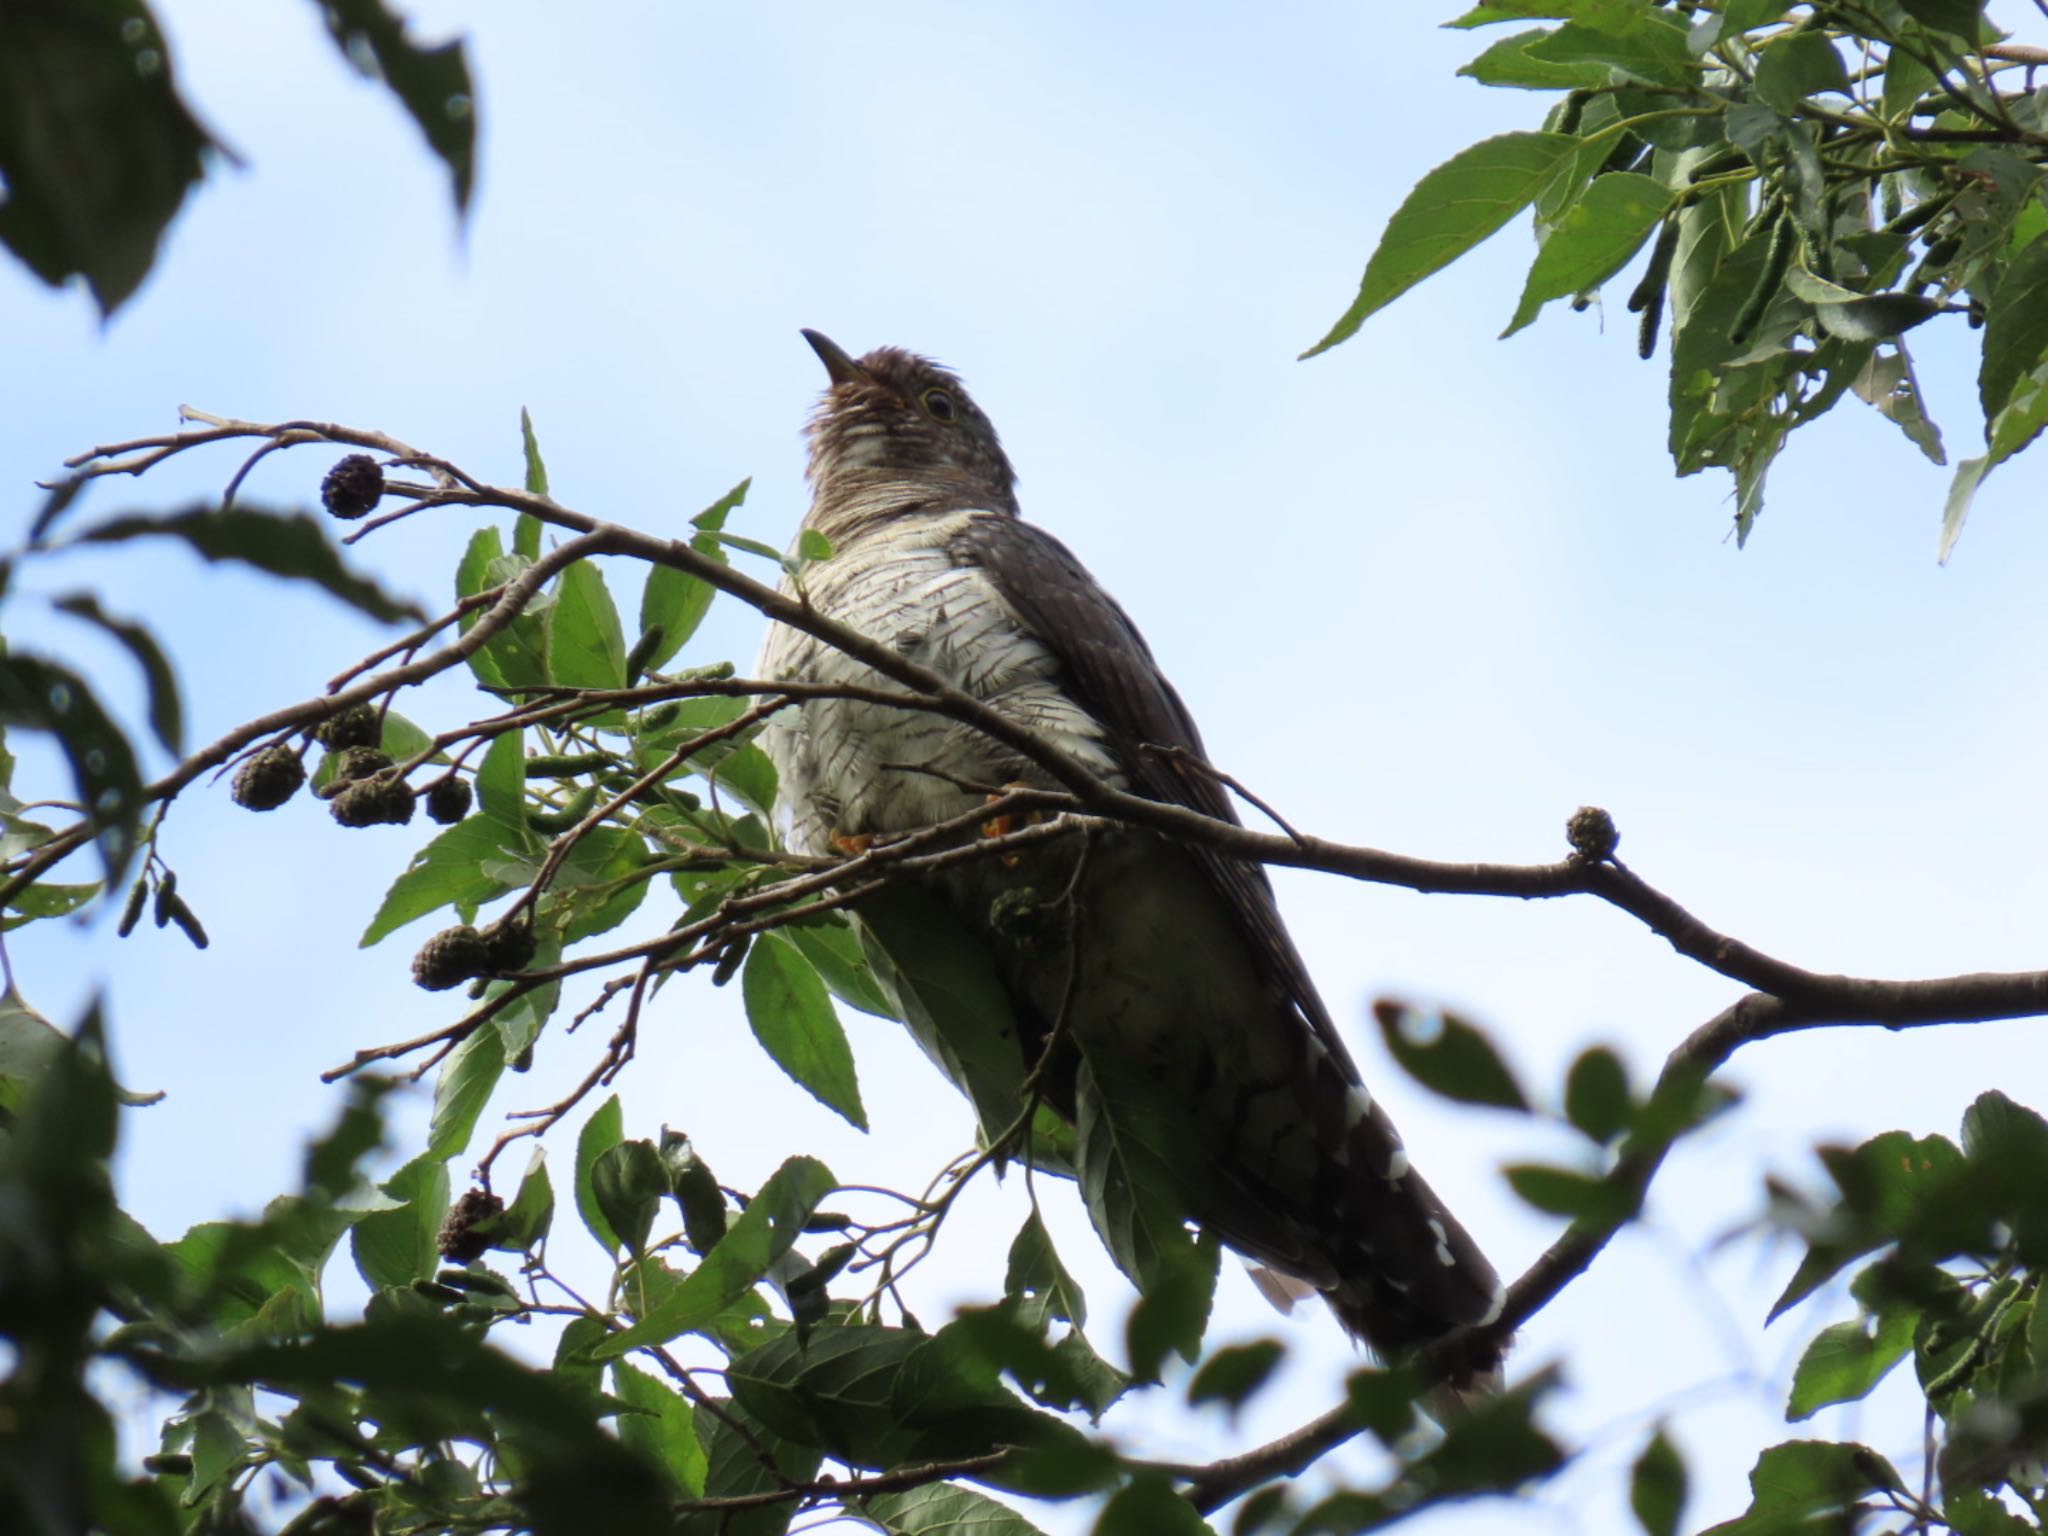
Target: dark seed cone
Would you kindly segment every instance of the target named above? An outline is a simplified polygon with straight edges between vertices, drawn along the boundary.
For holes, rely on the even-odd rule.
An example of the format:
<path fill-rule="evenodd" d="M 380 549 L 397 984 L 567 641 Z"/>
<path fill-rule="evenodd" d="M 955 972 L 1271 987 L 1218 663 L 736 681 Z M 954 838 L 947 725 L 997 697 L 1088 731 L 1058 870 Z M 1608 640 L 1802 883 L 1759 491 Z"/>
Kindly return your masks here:
<path fill-rule="evenodd" d="M 331 815 L 343 826 L 360 827 L 383 824 L 404 825 L 411 821 L 415 804 L 415 793 L 403 781 L 378 778 L 349 783 L 331 800 Z"/>
<path fill-rule="evenodd" d="M 487 1229 L 504 1211 L 503 1200 L 478 1188 L 466 1191 L 449 1209 L 437 1234 L 437 1249 L 441 1256 L 455 1263 L 467 1264 L 480 1257 L 490 1247 L 491 1235 Z"/>
<path fill-rule="evenodd" d="M 462 925 L 442 930 L 426 940 L 412 960 L 412 977 L 422 989 L 434 991 L 447 990 L 492 969 L 490 945 L 474 926 Z"/>
<path fill-rule="evenodd" d="M 426 813 L 431 820 L 441 825 L 451 825 L 461 821 L 469 812 L 473 799 L 473 790 L 467 780 L 452 776 L 438 780 L 426 790 L 424 798 Z"/>
<path fill-rule="evenodd" d="M 338 518 L 352 520 L 362 517 L 375 508 L 385 490 L 383 472 L 373 458 L 365 454 L 350 454 L 334 464 L 322 481 L 321 499 L 326 511 Z"/>
<path fill-rule="evenodd" d="M 353 747 L 376 748 L 381 741 L 381 722 L 378 710 L 369 703 L 353 705 L 324 720 L 313 732 L 314 739 L 330 750 L 337 751 Z"/>
<path fill-rule="evenodd" d="M 272 811 L 290 800 L 304 782 L 305 772 L 300 756 L 288 747 L 272 746 L 256 754 L 245 762 L 236 773 L 231 788 L 231 797 L 237 804 L 254 811 Z"/>
<path fill-rule="evenodd" d="M 521 970 L 533 960 L 537 949 L 537 943 L 531 926 L 525 921 L 515 919 L 491 924 L 481 931 L 489 952 L 489 970 L 496 973 L 509 973 Z"/>
<path fill-rule="evenodd" d="M 1577 856 L 1592 861 L 1606 860 L 1614 855 L 1618 842 L 1618 831 L 1609 812 L 1597 807 L 1582 806 L 1567 821 L 1567 840 Z"/>
<path fill-rule="evenodd" d="M 334 765 L 326 780 L 316 792 L 323 799 L 333 799 L 356 782 L 370 779 L 395 765 L 388 755 L 374 748 L 352 747 L 330 755 Z"/>

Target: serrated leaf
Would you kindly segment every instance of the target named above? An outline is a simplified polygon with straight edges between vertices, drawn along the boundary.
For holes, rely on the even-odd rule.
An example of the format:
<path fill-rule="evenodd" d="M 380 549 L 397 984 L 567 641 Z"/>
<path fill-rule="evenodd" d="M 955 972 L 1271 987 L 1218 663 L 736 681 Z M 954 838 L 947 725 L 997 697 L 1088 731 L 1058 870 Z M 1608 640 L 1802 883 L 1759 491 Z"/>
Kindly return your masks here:
<path fill-rule="evenodd" d="M 1591 62 L 1557 62 L 1530 56 L 1530 46 L 1552 35 L 1552 29 L 1534 29 L 1501 39 L 1456 72 L 1487 86 L 1530 89 L 1567 90 L 1596 87 L 1607 83 L 1607 66 Z"/>
<path fill-rule="evenodd" d="M 576 1152 L 574 1189 L 577 1208 L 587 1230 L 609 1254 L 621 1247 L 619 1236 L 608 1221 L 595 1195 L 592 1179 L 593 1170 L 599 1157 L 623 1139 L 623 1112 L 618 1094 L 612 1094 L 586 1121 L 579 1133 Z"/>
<path fill-rule="evenodd" d="M 1516 132 L 1489 138 L 1465 149 L 1427 174 L 1395 212 L 1367 264 L 1357 297 L 1328 333 L 1301 356 L 1312 357 L 1352 337 L 1370 315 L 1487 238 L 1533 201 L 1549 180 L 1575 157 L 1582 145 L 1575 136 L 1550 133 Z"/>
<path fill-rule="evenodd" d="M 520 415 L 522 451 L 524 466 L 524 488 L 530 495 L 549 496 L 549 482 L 545 464 L 529 410 L 522 405 Z"/>
<path fill-rule="evenodd" d="M 545 624 L 548 677 L 557 686 L 597 689 L 621 689 L 625 684 L 626 646 L 620 620 L 602 575 L 594 561 L 584 559 L 573 564 L 561 575 Z"/>
<path fill-rule="evenodd" d="M 149 631 L 135 623 L 108 615 L 90 592 L 66 594 L 53 600 L 53 607 L 93 624 L 125 647 L 144 674 L 148 697 L 150 727 L 167 751 L 183 756 L 183 718 L 180 691 L 169 661 Z"/>
<path fill-rule="evenodd" d="M 1786 1412 L 1788 1422 L 1807 1419 L 1824 1406 L 1858 1400 L 1866 1396 L 1912 1348 L 1918 1310 L 1900 1307 L 1879 1318 L 1839 1323 L 1825 1328 L 1805 1350 L 1795 1371 Z"/>
<path fill-rule="evenodd" d="M 859 937 L 839 913 L 820 921 L 792 923 L 778 930 L 807 959 L 835 998 L 860 1012 L 895 1020 L 892 1004 L 879 987 L 862 951 Z"/>
<path fill-rule="evenodd" d="M 1980 401 L 1988 424 L 2010 401 L 2016 385 L 2048 360 L 2048 233 L 2033 240 L 2011 261 L 1992 293 L 1986 311 L 1979 381 Z"/>
<path fill-rule="evenodd" d="M 332 38 L 348 60 L 365 75 L 383 80 L 449 172 L 457 215 L 467 212 L 473 187 L 477 129 L 474 90 L 460 39 L 426 48 L 408 38 L 405 20 L 378 0 L 323 0 L 322 13 Z"/>
<path fill-rule="evenodd" d="M 757 935 L 745 960 L 742 990 L 749 1023 L 758 1041 L 782 1070 L 814 1097 L 864 1132 L 868 1127 L 859 1092 L 852 1054 L 823 982 L 801 952 L 779 933 L 772 930 Z"/>
<path fill-rule="evenodd" d="M 1649 10 L 1633 10 L 1629 24 L 1611 30 L 1577 21 L 1568 22 L 1528 50 L 1533 58 L 1556 65 L 1598 64 L 1624 76 L 1650 84 L 1686 88 L 1697 80 L 1700 66 L 1693 56 L 1683 20 Z"/>
<path fill-rule="evenodd" d="M 153 537 L 178 539 L 209 563 L 238 562 L 280 578 L 307 581 L 380 623 L 424 622 L 426 617 L 417 604 L 390 596 L 371 579 L 350 569 L 322 524 L 306 513 L 277 513 L 238 502 L 232 508 L 203 503 L 177 513 L 121 515 L 85 529 L 68 541 L 75 544 L 118 543 Z"/>
<path fill-rule="evenodd" d="M 1087 1320 L 1086 1303 L 1082 1291 L 1061 1263 L 1042 1219 L 1035 1207 L 1020 1229 L 1009 1250 L 1004 1287 L 1005 1294 L 1025 1302 L 1027 1319 L 1042 1327 L 1051 1319 L 1083 1327 Z"/>
<path fill-rule="evenodd" d="M 953 1484 L 932 1483 L 899 1492 L 871 1495 L 861 1500 L 856 1508 L 890 1536 L 1043 1536 L 1042 1531 L 1014 1510 L 974 1490 Z"/>
<path fill-rule="evenodd" d="M 368 949 L 403 926 L 445 907 L 473 908 L 507 892 L 512 886 L 491 872 L 513 861 L 525 862 L 527 850 L 507 836 L 507 828 L 480 814 L 443 830 L 413 856 L 406 869 L 393 882 L 358 943 Z"/>
<path fill-rule="evenodd" d="M 1546 302 L 1594 289 L 1629 261 L 1670 209 L 1674 198 L 1668 188 L 1654 178 L 1624 171 L 1599 176 L 1554 226 L 1533 260 L 1517 309 L 1502 337 L 1510 336 L 1531 322 Z"/>
<path fill-rule="evenodd" d="M 615 1358 L 645 1345 L 658 1344 L 705 1326 L 752 1288 L 794 1241 L 820 1200 L 836 1183 L 828 1169 L 814 1158 L 798 1157 L 786 1160 L 703 1261 L 644 1318 L 607 1339 L 592 1352 L 597 1359 Z"/>
<path fill-rule="evenodd" d="M 1391 1055 L 1422 1085 L 1454 1101 L 1529 1112 L 1529 1100 L 1486 1036 L 1470 1023 L 1454 1015 L 1410 1007 L 1385 999 L 1374 1003 L 1374 1012 Z"/>
<path fill-rule="evenodd" d="M 823 1456 L 815 1447 L 794 1443 L 770 1432 L 736 1403 L 714 1400 L 715 1413 L 707 1414 L 703 1439 L 706 1461 L 703 1496 L 729 1497 L 763 1493 L 814 1479 Z M 783 1536 L 795 1512 L 794 1501 L 757 1507 L 684 1513 L 673 1525 L 674 1536 Z M 772 1466 L 762 1460 L 764 1450 Z"/>
<path fill-rule="evenodd" d="M 500 1041 L 496 1031 L 479 1027 L 463 1040 L 447 1058 L 437 1076 L 428 1145 L 428 1155 L 443 1162 L 461 1153 L 468 1145 L 476 1125 L 506 1065 Z"/>

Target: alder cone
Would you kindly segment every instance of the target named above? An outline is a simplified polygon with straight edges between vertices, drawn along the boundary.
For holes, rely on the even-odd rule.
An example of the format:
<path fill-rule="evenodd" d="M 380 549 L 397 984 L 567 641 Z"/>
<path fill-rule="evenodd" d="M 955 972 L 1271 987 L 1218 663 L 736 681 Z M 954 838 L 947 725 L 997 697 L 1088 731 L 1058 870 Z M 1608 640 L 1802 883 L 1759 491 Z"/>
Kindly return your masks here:
<path fill-rule="evenodd" d="M 444 991 L 479 976 L 493 968 L 490 943 L 473 926 L 461 925 L 439 931 L 426 940 L 412 960 L 412 975 L 416 984 L 425 990 Z"/>
<path fill-rule="evenodd" d="M 242 764 L 231 783 L 231 798 L 240 806 L 255 811 L 268 811 L 280 807 L 294 796 L 305 780 L 304 766 L 298 754 L 286 746 L 272 746 L 259 752 Z"/>

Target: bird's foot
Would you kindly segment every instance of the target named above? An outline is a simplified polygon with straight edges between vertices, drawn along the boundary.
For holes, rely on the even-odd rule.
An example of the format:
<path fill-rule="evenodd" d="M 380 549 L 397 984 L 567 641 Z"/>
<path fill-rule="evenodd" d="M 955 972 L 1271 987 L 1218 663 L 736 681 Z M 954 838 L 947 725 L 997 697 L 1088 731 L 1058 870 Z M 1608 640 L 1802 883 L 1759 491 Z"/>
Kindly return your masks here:
<path fill-rule="evenodd" d="M 876 833 L 847 833 L 832 835 L 829 840 L 830 846 L 836 851 L 847 856 L 856 856 L 866 853 L 879 839 Z"/>
<path fill-rule="evenodd" d="M 1016 812 L 1005 812 L 989 817 L 980 824 L 980 834 L 986 838 L 999 838 L 1027 827 L 1042 824 L 1053 819 L 1057 812 L 1047 808 L 1034 808 Z M 987 796 L 988 803 L 998 803 L 1013 791 L 1033 789 L 1039 786 L 1021 782 L 1014 782 Z M 1006 869 L 1018 866 L 1020 856 L 1014 853 L 1001 855 L 1001 862 Z"/>

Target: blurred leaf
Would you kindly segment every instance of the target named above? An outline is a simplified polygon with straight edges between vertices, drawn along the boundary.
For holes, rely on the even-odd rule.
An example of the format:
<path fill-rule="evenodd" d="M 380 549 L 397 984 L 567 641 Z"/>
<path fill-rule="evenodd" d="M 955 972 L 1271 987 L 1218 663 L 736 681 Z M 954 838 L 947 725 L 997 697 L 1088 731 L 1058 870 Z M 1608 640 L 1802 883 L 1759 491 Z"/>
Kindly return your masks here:
<path fill-rule="evenodd" d="M 1901 0 L 1901 7 L 1906 13 L 1925 26 L 1972 44 L 1976 43 L 1982 20 L 1983 0 Z"/>
<path fill-rule="evenodd" d="M 796 1238 L 819 1201 L 837 1183 L 822 1163 L 806 1156 L 786 1160 L 727 1231 L 724 1237 L 680 1285 L 634 1325 L 602 1342 L 592 1353 L 599 1359 L 616 1358 L 644 1345 L 661 1343 L 704 1326 L 752 1288 Z"/>
<path fill-rule="evenodd" d="M 864 1132 L 868 1127 L 858 1088 L 852 1054 L 823 983 L 804 955 L 776 930 L 756 934 L 745 961 L 742 988 L 748 1020 L 758 1041 L 782 1070 L 817 1099 Z"/>
<path fill-rule="evenodd" d="M 607 1253 L 614 1253 L 622 1246 L 620 1237 L 610 1223 L 595 1193 L 593 1179 L 595 1165 L 604 1153 L 621 1142 L 623 1137 L 623 1114 L 619 1096 L 614 1092 L 589 1118 L 580 1131 L 577 1143 L 574 1186 L 576 1206 L 586 1228 Z"/>
<path fill-rule="evenodd" d="M 1092 1536 L 1214 1536 L 1213 1530 L 1163 1476 L 1147 1472 L 1124 1485 L 1105 1506 L 1094 1527 Z"/>
<path fill-rule="evenodd" d="M 1854 1149 L 1822 1148 L 1820 1154 L 1842 1196 L 1829 1224 L 1809 1236 L 1809 1250 L 1768 1315 L 1771 1320 L 1804 1298 L 1851 1260 L 1901 1236 L 1917 1232 L 1930 1217 L 1942 1222 L 1963 1156 L 1945 1137 L 1914 1138 L 1903 1132 L 1887 1132 Z"/>
<path fill-rule="evenodd" d="M 1564 1097 L 1564 1112 L 1570 1123 L 1595 1143 L 1605 1145 L 1618 1137 L 1627 1127 L 1633 1103 L 1625 1065 L 1614 1051 L 1603 1046 L 1586 1049 L 1575 1059 L 1567 1074 Z"/>
<path fill-rule="evenodd" d="M 108 886 L 118 886 L 136 846 L 145 793 L 132 746 L 83 679 L 60 664 L 14 651 L 0 653 L 0 725 L 50 733 L 70 765 L 78 801 L 90 810 L 99 829 L 97 840 Z"/>
<path fill-rule="evenodd" d="M 1669 211 L 1673 200 L 1670 190 L 1652 176 L 1618 172 L 1599 176 L 1551 230 L 1532 263 L 1516 311 L 1502 337 L 1511 336 L 1533 321 L 1546 302 L 1590 291 L 1623 268 Z"/>
<path fill-rule="evenodd" d="M 616 609 L 597 564 L 587 558 L 570 565 L 559 578 L 555 601 L 546 618 L 546 654 L 549 680 L 559 686 L 596 689 L 618 689 L 625 685 L 626 645 Z"/>
<path fill-rule="evenodd" d="M 30 1006 L 11 987 L 0 994 L 0 1111 L 18 1111 L 27 1095 L 58 1060 L 74 1049 L 70 1038 Z M 164 1091 L 136 1092 L 115 1083 L 112 1089 L 117 1103 L 126 1106 L 147 1106 L 165 1099 Z"/>
<path fill-rule="evenodd" d="M 1687 1495 L 1688 1477 L 1684 1460 L 1660 1427 L 1653 1435 L 1631 1469 L 1630 1505 L 1647 1536 L 1677 1536 Z"/>
<path fill-rule="evenodd" d="M 1223 1403 L 1234 1411 L 1267 1382 L 1284 1357 L 1286 1347 L 1275 1339 L 1262 1339 L 1216 1350 L 1201 1364 L 1189 1384 L 1187 1394 L 1190 1406 L 1214 1401 Z"/>
<path fill-rule="evenodd" d="M 1807 1440 L 1787 1442 L 1764 1450 L 1750 1474 L 1752 1501 L 1747 1514 L 1715 1526 L 1701 1536 L 1762 1536 L 1804 1530 L 1843 1529 L 1849 1512 L 1868 1494 L 1886 1489 L 1904 1491 L 1905 1485 L 1886 1459 L 1861 1444 Z M 1829 1517 L 1826 1523 L 1800 1524 L 1814 1517 Z"/>
<path fill-rule="evenodd" d="M 555 1198 L 547 1165 L 545 1147 L 535 1144 L 514 1199 L 500 1216 L 492 1246 L 506 1251 L 525 1252 L 547 1237 L 554 1212 Z"/>
<path fill-rule="evenodd" d="M 1627 1219 L 1635 1212 L 1635 1197 L 1632 1189 L 1597 1175 L 1550 1165 L 1516 1164 L 1504 1169 L 1509 1183 L 1519 1197 L 1534 1208 L 1552 1214 L 1607 1226 Z"/>
<path fill-rule="evenodd" d="M 544 497 L 549 495 L 549 481 L 544 461 L 530 413 L 523 405 L 520 414 L 522 449 L 524 464 L 524 489 L 530 494 Z"/>
<path fill-rule="evenodd" d="M 1371 314 L 1484 240 L 1535 199 L 1549 179 L 1579 152 L 1579 140 L 1567 134 L 1516 132 L 1489 138 L 1465 149 L 1426 175 L 1394 213 L 1367 265 L 1357 297 L 1331 330 L 1302 356 L 1313 356 L 1351 338 Z"/>
<path fill-rule="evenodd" d="M 366 76 L 383 80 L 425 137 L 428 146 L 449 170 L 457 215 L 466 214 L 474 182 L 477 129 L 474 92 L 461 41 L 454 41 L 432 47 L 421 47 L 406 36 L 406 22 L 379 0 L 321 0 L 321 11 L 331 36 L 349 61 Z"/>
<path fill-rule="evenodd" d="M 0 185 L 0 239 L 45 283 L 58 286 L 75 274 L 86 277 L 103 316 L 112 314 L 139 286 L 153 264 L 160 240 L 216 145 L 178 96 L 166 43 L 148 7 L 139 0 L 105 0 L 93 5 L 15 3 L 0 9 Z"/>
<path fill-rule="evenodd" d="M 183 755 L 183 719 L 180 692 L 170 663 L 149 631 L 132 622 L 108 616 L 91 593 L 72 593 L 53 599 L 53 606 L 98 627 L 125 647 L 144 673 L 149 702 L 149 717 L 152 730 L 167 751 L 178 757 Z"/>
<path fill-rule="evenodd" d="M 1486 1036 L 1479 1029 L 1455 1015 L 1414 1008 L 1384 999 L 1374 1003 L 1374 1012 L 1391 1055 L 1422 1085 L 1455 1101 L 1528 1112 L 1530 1102 Z"/>
<path fill-rule="evenodd" d="M 616 1422 L 621 1440 L 667 1471 L 684 1497 L 698 1497 L 704 1492 L 706 1456 L 699 1443 L 690 1404 L 670 1386 L 622 1358 L 610 1362 L 614 1389 L 622 1400 L 640 1412 L 620 1414 Z"/>
<path fill-rule="evenodd" d="M 1881 1318 L 1839 1323 L 1825 1328 L 1806 1349 L 1795 1370 L 1786 1413 L 1788 1421 L 1806 1420 L 1822 1407 L 1864 1398 L 1912 1348 L 1918 1312 L 1900 1307 Z"/>
<path fill-rule="evenodd" d="M 209 563 L 239 562 L 276 577 L 310 582 L 362 613 L 383 623 L 425 622 L 426 616 L 416 603 L 390 596 L 374 581 L 349 569 L 323 525 L 309 514 L 268 511 L 238 502 L 232 508 L 203 503 L 178 513 L 124 515 L 90 527 L 72 537 L 72 544 L 115 543 L 162 535 L 180 540 Z"/>
<path fill-rule="evenodd" d="M 1219 1249 L 1214 1239 L 1206 1236 L 1159 1249 L 1156 1265 L 1125 1325 L 1131 1375 L 1139 1381 L 1156 1381 L 1168 1352 L 1175 1352 L 1192 1364 L 1199 1356 L 1202 1339 L 1207 1327 L 1219 1265 Z"/>
<path fill-rule="evenodd" d="M 591 1169 L 591 1192 L 608 1226 L 629 1253 L 638 1257 L 644 1249 L 661 1198 L 668 1193 L 668 1172 L 651 1141 L 630 1139 L 608 1147 L 598 1155 Z"/>
<path fill-rule="evenodd" d="M 815 1447 L 796 1444 L 767 1430 L 736 1403 L 718 1402 L 709 1416 L 703 1439 L 706 1463 L 703 1491 L 705 1497 L 730 1497 L 769 1492 L 793 1483 L 808 1482 L 816 1476 L 822 1455 Z M 794 1501 L 743 1509 L 684 1513 L 674 1528 L 674 1536 L 783 1536 L 797 1508 Z M 764 1450 L 771 1465 L 763 1462 Z"/>
<path fill-rule="evenodd" d="M 1875 349 L 1851 386 L 1857 396 L 1899 426 L 1902 432 L 1935 465 L 1947 464 L 1940 430 L 1924 412 L 1924 398 L 1904 342 L 1896 341 Z"/>

